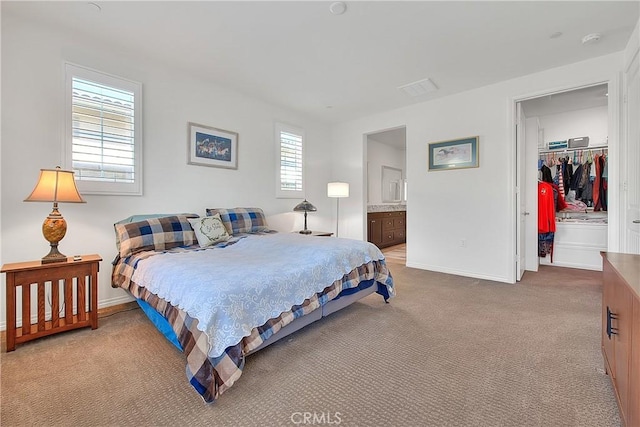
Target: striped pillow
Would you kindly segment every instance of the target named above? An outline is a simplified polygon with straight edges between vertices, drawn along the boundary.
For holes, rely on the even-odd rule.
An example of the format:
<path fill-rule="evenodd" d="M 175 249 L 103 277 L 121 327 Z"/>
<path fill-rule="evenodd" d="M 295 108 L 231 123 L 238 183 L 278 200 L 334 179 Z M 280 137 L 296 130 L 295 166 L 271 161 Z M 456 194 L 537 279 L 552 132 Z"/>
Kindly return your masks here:
<path fill-rule="evenodd" d="M 123 258 L 142 251 L 161 251 L 182 246 L 190 246 L 196 243 L 196 236 L 186 216 L 180 215 L 178 216 L 170 216 L 158 218 L 151 218 L 141 221 L 114 225 L 118 241 L 120 242 L 119 255 Z"/>
<path fill-rule="evenodd" d="M 234 235 L 241 233 L 252 233 L 270 231 L 264 213 L 261 208 L 235 208 L 231 209 L 217 208 L 211 209 L 207 207 L 206 212 L 207 216 L 212 216 L 220 213 L 220 217 L 229 234 Z"/>

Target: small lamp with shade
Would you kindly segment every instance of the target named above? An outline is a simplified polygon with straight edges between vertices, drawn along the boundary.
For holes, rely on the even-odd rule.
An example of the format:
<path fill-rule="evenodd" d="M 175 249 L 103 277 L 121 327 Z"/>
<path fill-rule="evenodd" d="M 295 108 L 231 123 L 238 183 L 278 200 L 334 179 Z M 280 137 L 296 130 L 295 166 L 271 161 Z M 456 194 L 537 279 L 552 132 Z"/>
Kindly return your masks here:
<path fill-rule="evenodd" d="M 39 179 L 35 187 L 31 193 L 24 201 L 29 202 L 53 202 L 53 210 L 45 220 L 42 226 L 42 231 L 45 238 L 50 244 L 50 252 L 42 258 L 42 264 L 67 261 L 67 257 L 58 251 L 58 244 L 66 234 L 67 226 L 66 222 L 58 210 L 58 203 L 86 203 L 79 193 L 76 186 L 73 171 L 62 170 L 59 166 L 54 169 L 41 169 Z"/>
<path fill-rule="evenodd" d="M 293 211 L 299 211 L 304 212 L 304 229 L 298 232 L 301 234 L 310 234 L 313 232 L 307 229 L 307 212 L 316 212 L 317 208 L 312 204 L 305 199 L 305 200 L 294 207 Z"/>

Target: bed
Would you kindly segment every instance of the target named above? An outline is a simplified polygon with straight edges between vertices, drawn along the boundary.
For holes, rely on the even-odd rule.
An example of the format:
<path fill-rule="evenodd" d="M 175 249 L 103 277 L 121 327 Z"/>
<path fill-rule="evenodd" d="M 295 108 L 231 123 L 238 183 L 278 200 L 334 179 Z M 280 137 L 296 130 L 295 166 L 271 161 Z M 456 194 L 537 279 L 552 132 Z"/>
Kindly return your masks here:
<path fill-rule="evenodd" d="M 190 383 L 207 404 L 213 402 L 239 379 L 246 357 L 285 336 L 374 292 L 380 294 L 386 303 L 395 293 L 393 281 L 380 250 L 371 243 L 349 239 L 305 236 L 298 233 L 281 233 L 270 231 L 260 208 L 235 208 L 231 209 L 208 209 L 205 218 L 194 215 L 166 215 L 134 216 L 115 224 L 118 253 L 113 263 L 112 286 L 123 288 L 133 296 L 153 323 L 186 357 L 186 374 Z"/>

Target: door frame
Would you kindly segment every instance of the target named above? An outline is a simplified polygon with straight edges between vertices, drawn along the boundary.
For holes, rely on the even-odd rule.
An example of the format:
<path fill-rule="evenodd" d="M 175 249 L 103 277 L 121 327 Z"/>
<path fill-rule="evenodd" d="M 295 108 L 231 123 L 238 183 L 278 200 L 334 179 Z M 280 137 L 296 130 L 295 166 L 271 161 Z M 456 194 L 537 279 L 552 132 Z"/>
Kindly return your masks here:
<path fill-rule="evenodd" d="M 515 134 L 516 144 L 516 181 L 515 179 L 516 189 L 515 196 L 516 210 L 520 209 L 520 215 L 516 223 L 516 239 L 517 243 L 516 250 L 516 281 L 520 281 L 526 268 L 526 251 L 522 249 L 525 248 L 527 243 L 526 234 L 526 216 L 529 215 L 523 203 L 526 203 L 526 166 L 525 162 L 526 158 L 525 151 L 526 138 L 525 117 L 522 108 L 522 103 L 518 102 L 516 105 L 516 130 Z M 523 208 L 526 212 L 521 212 Z"/>
<path fill-rule="evenodd" d="M 405 181 L 407 181 L 407 160 L 408 146 L 406 132 L 407 128 L 408 128 L 406 124 L 402 124 L 367 132 L 362 134 L 363 154 L 363 183 L 362 190 L 364 195 L 362 209 L 364 221 L 363 222 L 363 231 L 364 241 L 367 241 L 368 237 L 368 223 L 367 218 L 369 199 L 369 171 L 368 148 L 368 140 L 369 136 L 388 131 L 405 128 L 405 138 L 404 142 L 405 150 L 405 168 L 404 172 L 405 176 Z M 405 192 L 405 208 L 407 213 L 405 216 L 405 226 L 407 226 L 408 206 Z"/>
<path fill-rule="evenodd" d="M 621 185 L 624 189 L 621 193 L 621 252 L 640 254 L 640 225 L 632 221 L 640 219 L 639 184 L 638 184 L 640 161 L 638 154 L 639 147 L 636 143 L 639 137 L 638 123 L 633 129 L 631 125 L 634 115 L 638 114 L 639 105 L 630 88 L 635 85 L 636 91 L 640 80 L 640 47 L 636 45 L 629 56 L 630 58 L 625 65 L 623 75 L 623 85 L 622 89 L 625 108 L 623 112 L 622 126 L 624 139 L 621 149 L 626 153 L 625 160 L 621 159 Z"/>
<path fill-rule="evenodd" d="M 516 147 L 517 103 L 541 97 L 604 84 L 608 84 L 608 149 L 609 164 L 613 165 L 608 171 L 609 188 L 608 193 L 608 251 L 620 251 L 621 234 L 620 183 L 620 162 L 621 114 L 621 104 L 622 100 L 621 75 L 617 73 L 606 80 L 591 80 L 564 86 L 537 91 L 509 98 L 509 129 L 511 168 L 511 193 L 513 200 L 510 204 L 512 210 L 511 215 L 513 219 L 511 252 L 513 256 L 513 261 L 510 266 L 510 275 L 512 283 L 516 283 L 517 275 L 517 261 L 519 242 L 516 230 L 517 223 L 523 213 L 520 206 L 516 204 L 516 192 L 517 172 L 515 166 L 519 160 L 518 156 L 523 156 L 526 149 L 518 154 Z M 537 193 L 535 189 L 520 189 L 524 198 L 530 191 Z M 537 242 L 528 242 L 529 245 L 537 245 Z M 532 220 L 531 214 L 527 220 Z M 521 160 L 526 162 L 526 158 Z"/>

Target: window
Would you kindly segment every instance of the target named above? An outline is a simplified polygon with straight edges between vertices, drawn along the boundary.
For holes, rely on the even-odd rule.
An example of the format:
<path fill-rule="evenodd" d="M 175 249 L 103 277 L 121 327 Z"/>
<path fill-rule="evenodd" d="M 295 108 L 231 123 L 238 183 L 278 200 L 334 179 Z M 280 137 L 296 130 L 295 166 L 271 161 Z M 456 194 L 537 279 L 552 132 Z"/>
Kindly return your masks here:
<path fill-rule="evenodd" d="M 65 67 L 66 81 L 66 136 L 64 144 L 65 166 L 74 171 L 76 182 L 81 193 L 90 194 L 142 195 L 142 143 L 141 84 L 82 67 L 67 63 Z"/>
<path fill-rule="evenodd" d="M 282 198 L 304 198 L 304 133 L 301 129 L 297 129 L 280 123 L 276 123 L 276 146 L 277 154 L 276 159 L 277 181 L 276 196 Z"/>

